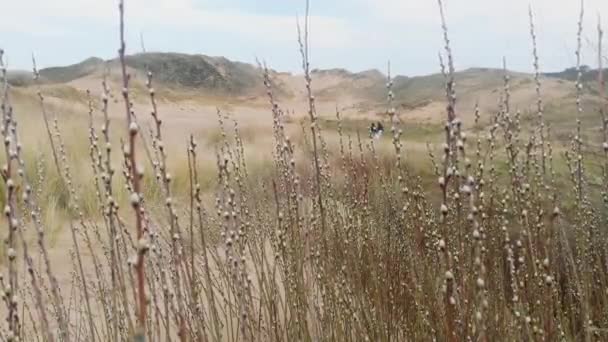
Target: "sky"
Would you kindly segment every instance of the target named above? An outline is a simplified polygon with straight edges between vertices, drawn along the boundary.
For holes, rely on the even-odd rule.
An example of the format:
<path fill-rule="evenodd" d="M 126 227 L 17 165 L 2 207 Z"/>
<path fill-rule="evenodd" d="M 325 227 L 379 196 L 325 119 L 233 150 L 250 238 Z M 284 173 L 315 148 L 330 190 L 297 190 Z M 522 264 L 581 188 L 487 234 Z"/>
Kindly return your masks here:
<path fill-rule="evenodd" d="M 304 14 L 306 0 L 125 0 L 128 53 L 141 52 L 140 35 L 147 51 L 199 53 L 252 63 L 258 58 L 274 69 L 300 73 L 301 65 L 298 48 L 296 19 Z M 313 68 L 345 68 L 355 72 L 375 68 L 385 72 L 388 59 L 395 74 L 413 76 L 439 72 L 438 53 L 443 47 L 438 6 L 436 0 L 311 0 L 310 61 Z M 448 26 L 457 70 L 472 67 L 501 67 L 503 55 L 507 60 L 509 70 L 533 71 L 528 14 L 528 5 L 532 6 L 535 17 L 542 71 L 557 71 L 575 65 L 576 33 L 581 0 L 444 0 Z M 39 67 L 73 64 L 92 56 L 108 59 L 117 57 L 118 39 L 118 0 L 20 0 L 4 2 L 1 7 L 0 34 L 0 48 L 4 48 L 10 69 L 31 69 L 31 54 L 35 54 Z M 603 12 L 606 18 L 604 22 L 608 32 L 608 0 L 584 0 L 583 62 L 593 66 L 597 63 L 597 27 L 599 14 Z"/>

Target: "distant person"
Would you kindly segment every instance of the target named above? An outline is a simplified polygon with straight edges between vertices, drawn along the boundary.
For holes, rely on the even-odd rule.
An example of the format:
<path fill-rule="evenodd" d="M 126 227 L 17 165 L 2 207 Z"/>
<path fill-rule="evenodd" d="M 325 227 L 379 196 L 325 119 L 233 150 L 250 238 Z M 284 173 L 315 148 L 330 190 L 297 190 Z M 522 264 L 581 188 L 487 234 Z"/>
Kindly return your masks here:
<path fill-rule="evenodd" d="M 370 129 L 370 137 L 374 139 L 379 139 L 383 132 L 383 125 L 379 122 L 377 123 L 372 123 Z"/>
<path fill-rule="evenodd" d="M 383 126 L 381 122 L 378 122 L 376 126 L 377 132 L 378 133 L 381 135 L 382 134 L 384 130 Z"/>

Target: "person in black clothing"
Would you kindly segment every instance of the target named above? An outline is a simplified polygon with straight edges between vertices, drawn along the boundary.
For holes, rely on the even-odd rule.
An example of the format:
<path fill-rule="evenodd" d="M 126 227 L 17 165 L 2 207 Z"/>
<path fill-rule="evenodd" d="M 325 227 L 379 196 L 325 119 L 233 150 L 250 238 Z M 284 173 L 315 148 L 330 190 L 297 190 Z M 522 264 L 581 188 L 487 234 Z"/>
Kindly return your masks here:
<path fill-rule="evenodd" d="M 372 123 L 370 129 L 370 137 L 373 138 L 377 139 L 378 138 L 382 135 L 384 129 L 382 123 L 378 122 L 379 123 Z"/>

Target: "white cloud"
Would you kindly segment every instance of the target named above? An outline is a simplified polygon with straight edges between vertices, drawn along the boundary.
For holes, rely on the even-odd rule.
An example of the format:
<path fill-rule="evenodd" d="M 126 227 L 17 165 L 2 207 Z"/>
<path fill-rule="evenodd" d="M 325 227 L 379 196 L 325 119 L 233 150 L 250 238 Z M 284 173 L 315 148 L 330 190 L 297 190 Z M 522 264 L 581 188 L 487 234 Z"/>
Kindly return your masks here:
<path fill-rule="evenodd" d="M 183 14 L 182 10 L 165 8 L 160 11 L 155 10 L 143 11 L 132 21 L 137 25 L 148 27 L 159 25 L 176 29 L 207 29 L 225 32 L 234 33 L 240 36 L 261 41 L 275 43 L 293 43 L 296 39 L 296 18 L 289 16 L 275 16 L 223 11 L 190 10 L 187 14 Z M 346 47 L 354 43 L 355 34 L 344 20 L 334 18 L 318 16 L 312 16 L 310 20 L 311 24 L 311 34 L 319 33 L 314 36 L 316 46 L 326 48 Z"/>
<path fill-rule="evenodd" d="M 394 59 L 394 67 L 407 74 L 429 73 L 437 70 L 436 53 L 442 46 L 437 0 L 312 0 L 311 41 L 315 62 L 329 66 L 362 69 L 374 66 L 389 58 Z M 246 59 L 255 54 L 269 58 L 276 57 L 275 62 L 291 70 L 298 69 L 296 45 L 296 18 L 293 14 L 282 15 L 268 14 L 268 5 L 260 5 L 260 9 L 246 11 L 237 7 L 217 6 L 222 0 L 126 0 L 126 15 L 129 47 L 136 48 L 140 45 L 134 42 L 142 31 L 149 46 L 164 50 L 227 54 L 234 59 Z M 506 55 L 511 65 L 518 70 L 531 70 L 531 61 L 527 11 L 529 2 L 534 6 L 542 66 L 548 70 L 559 69 L 573 64 L 579 0 L 443 0 L 458 67 L 481 66 L 499 66 L 502 55 Z M 118 22 L 118 0 L 17 0 L 3 4 L 0 31 L 6 33 L 0 39 L 10 39 L 12 33 L 25 33 L 30 40 L 12 40 L 12 50 L 27 49 L 35 48 L 50 34 L 56 42 L 73 45 L 83 39 L 99 40 L 99 46 L 87 49 L 87 53 L 108 56 L 107 51 L 115 52 L 114 40 Z M 596 39 L 595 27 L 598 11 L 608 16 L 608 0 L 585 0 L 585 38 L 592 42 Z M 180 34 L 195 38 L 199 33 L 206 44 L 201 51 L 194 45 L 179 41 Z M 585 63 L 594 64 L 595 53 L 590 43 L 585 42 Z M 62 63 L 60 54 L 66 56 L 65 60 L 74 61 L 74 50 L 56 52 L 54 63 Z M 303 0 L 283 0 L 293 3 L 294 12 L 302 7 Z M 348 10 L 340 12 L 334 8 L 344 6 L 348 1 Z M 147 34 L 162 34 L 164 41 Z M 604 22 L 608 32 L 608 19 Z"/>
<path fill-rule="evenodd" d="M 482 63 L 496 66 L 500 65 L 499 59 L 503 54 L 517 64 L 516 68 L 525 70 L 531 67 L 528 9 L 529 4 L 533 7 L 541 59 L 549 69 L 561 68 L 573 64 L 578 16 L 580 9 L 581 0 L 443 0 L 448 26 L 457 57 L 457 63 L 464 67 Z M 404 44 L 415 42 L 421 45 L 414 36 L 430 37 L 432 43 L 438 50 L 442 45 L 441 38 L 439 10 L 437 0 L 355 0 L 365 7 L 374 21 L 382 23 L 398 32 L 402 32 L 401 39 Z M 608 1 L 604 0 L 585 0 L 584 35 L 585 42 L 583 48 L 584 63 L 594 64 L 595 53 L 593 45 L 597 35 L 596 30 L 598 12 L 608 18 Z M 608 31 L 608 19 L 603 23 Z M 478 58 L 475 54 L 485 56 Z M 400 36 L 392 34 L 392 38 Z"/>
<path fill-rule="evenodd" d="M 576 19 L 580 6 L 580 0 L 442 0 L 448 19 L 458 21 L 477 16 L 483 16 L 489 18 L 493 18 L 505 23 L 515 21 L 521 16 L 527 21 L 528 6 L 531 5 L 537 13 L 541 13 L 548 21 L 562 25 L 569 20 Z M 414 0 L 354 0 L 364 5 L 374 14 L 388 20 L 393 20 L 404 23 L 433 23 L 439 20 L 439 13 L 437 0 L 418 1 Z M 584 0 L 586 14 L 594 17 L 599 12 L 605 13 L 608 17 L 608 3 L 604 0 Z"/>
<path fill-rule="evenodd" d="M 169 30 L 193 29 L 218 31 L 270 43 L 293 43 L 296 38 L 296 16 L 267 15 L 243 12 L 236 10 L 209 10 L 201 9 L 191 0 L 132 0 L 125 3 L 127 27 L 133 31 L 145 30 L 146 27 L 165 28 Z M 65 27 L 61 19 L 74 20 L 86 20 L 92 24 L 117 26 L 118 14 L 117 1 L 81 0 L 55 0 L 51 1 L 21 0 L 10 2 L 3 6 L 3 19 L 0 23 L 0 29 L 24 32 L 35 34 L 46 34 L 53 32 L 59 34 L 69 32 L 69 30 L 86 31 L 87 27 Z M 313 15 L 310 19 L 313 34 L 319 32 L 314 37 L 315 46 L 321 48 L 346 47 L 355 42 L 356 33 L 345 20 L 333 17 Z"/>
<path fill-rule="evenodd" d="M 475 26 L 479 27 L 479 31 L 470 34 L 481 34 L 496 33 L 507 35 L 522 31 L 527 32 L 528 28 L 528 6 L 532 6 L 535 16 L 536 25 L 539 32 L 550 32 L 554 35 L 575 35 L 581 1 L 577 0 L 443 0 L 448 25 L 450 29 L 456 29 L 459 25 Z M 362 3 L 376 19 L 409 28 L 415 28 L 418 24 L 425 28 L 430 26 L 435 30 L 439 30 L 439 15 L 438 4 L 436 0 L 421 1 L 411 0 L 354 0 Z M 584 0 L 585 15 L 584 24 L 586 35 L 595 34 L 598 13 L 603 13 L 608 18 L 608 0 Z M 607 19 L 604 24 L 608 24 Z"/>

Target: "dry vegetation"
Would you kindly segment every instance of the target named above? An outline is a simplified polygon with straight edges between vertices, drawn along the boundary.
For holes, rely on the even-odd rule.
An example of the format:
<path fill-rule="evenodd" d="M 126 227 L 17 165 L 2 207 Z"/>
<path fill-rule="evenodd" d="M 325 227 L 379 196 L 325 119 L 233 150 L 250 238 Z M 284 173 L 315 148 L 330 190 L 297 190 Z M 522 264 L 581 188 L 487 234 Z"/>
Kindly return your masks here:
<path fill-rule="evenodd" d="M 225 111 L 217 109 L 218 129 L 204 128 L 185 136 L 184 125 L 172 127 L 160 111 L 153 72 L 148 70 L 145 88 L 136 90 L 139 97 L 148 96 L 147 105 L 134 104 L 125 58 L 123 7 L 120 3 L 120 93 L 113 94 L 104 75 L 99 97 L 90 92 L 80 106 L 87 116 L 48 100 L 47 90 L 64 97 L 61 86 L 44 87 L 33 70 L 39 98 L 17 111 L 12 103 L 25 95 L 9 86 L 2 63 L 2 130 L 4 145 L 0 204 L 4 207 L 0 314 L 7 318 L 0 328 L 0 341 L 608 341 L 608 104 L 602 71 L 602 32 L 599 26 L 599 70 L 595 95 L 588 95 L 583 85 L 580 52 L 583 11 L 579 23 L 576 80 L 571 103 L 557 119 L 547 114 L 531 10 L 530 17 L 535 74 L 532 112 L 521 112 L 512 106 L 513 84 L 505 65 L 497 109 L 491 111 L 458 103 L 453 57 L 442 10 L 445 50 L 440 56 L 446 108 L 444 124 L 410 124 L 399 121 L 390 73 L 386 82 L 388 137 L 370 140 L 359 119 L 343 118 L 338 110 L 333 120 L 318 115 L 308 56 L 308 21 L 299 33 L 307 103 L 307 118 L 298 121 L 285 113 L 274 94 L 270 71 L 264 68 L 270 126 L 244 124 Z"/>

